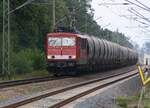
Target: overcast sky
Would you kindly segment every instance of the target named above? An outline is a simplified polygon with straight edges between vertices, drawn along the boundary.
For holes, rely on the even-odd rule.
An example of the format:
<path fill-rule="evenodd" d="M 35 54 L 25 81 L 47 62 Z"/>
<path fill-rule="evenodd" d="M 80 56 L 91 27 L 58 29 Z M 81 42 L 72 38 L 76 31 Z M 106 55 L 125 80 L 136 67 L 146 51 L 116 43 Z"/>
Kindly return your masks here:
<path fill-rule="evenodd" d="M 115 5 L 113 4 L 124 3 L 128 3 L 124 0 L 93 0 L 92 3 L 92 8 L 94 8 L 95 12 L 94 11 L 95 15 L 94 18 L 96 19 L 100 17 L 101 16 L 102 18 L 98 20 L 97 21 L 100 26 L 104 28 L 108 28 L 109 30 L 116 31 L 118 28 L 119 32 L 120 32 L 124 33 L 128 38 L 129 36 L 131 40 L 137 43 L 141 46 L 146 41 L 150 41 L 150 26 L 140 23 L 141 22 L 143 22 L 149 24 L 150 24 L 150 22 L 147 21 L 135 15 L 128 10 L 130 10 L 135 13 L 136 11 L 144 16 L 144 17 L 149 18 L 150 18 L 150 12 L 147 11 L 134 5 Z M 150 6 L 150 0 L 137 0 L 144 4 L 148 6 Z M 137 4 L 137 5 L 141 6 L 143 5 L 139 4 L 136 0 L 128 0 L 130 1 Z M 108 3 L 112 3 L 108 5 L 105 4 Z M 135 20 L 139 20 L 137 21 Z"/>

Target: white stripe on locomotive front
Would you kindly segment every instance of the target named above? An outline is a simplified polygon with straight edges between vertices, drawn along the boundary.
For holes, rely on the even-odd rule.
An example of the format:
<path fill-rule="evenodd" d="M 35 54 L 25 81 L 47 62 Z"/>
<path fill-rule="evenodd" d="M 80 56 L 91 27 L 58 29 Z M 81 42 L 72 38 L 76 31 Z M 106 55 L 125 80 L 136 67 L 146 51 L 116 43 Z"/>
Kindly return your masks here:
<path fill-rule="evenodd" d="M 46 57 L 49 59 L 75 59 L 77 57 L 73 55 L 49 55 Z M 69 57 L 71 56 L 71 58 Z M 54 57 L 55 58 L 53 58 L 53 57 Z"/>

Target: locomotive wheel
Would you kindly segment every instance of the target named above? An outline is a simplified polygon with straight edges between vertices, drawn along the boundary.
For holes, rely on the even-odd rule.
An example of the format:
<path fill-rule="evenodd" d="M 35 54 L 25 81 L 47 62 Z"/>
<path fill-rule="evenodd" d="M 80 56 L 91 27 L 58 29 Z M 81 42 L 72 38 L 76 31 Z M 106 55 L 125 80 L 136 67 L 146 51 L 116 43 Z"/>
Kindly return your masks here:
<path fill-rule="evenodd" d="M 53 71 L 53 76 L 55 77 L 59 77 L 60 75 L 60 74 L 59 70 L 55 69 Z"/>
<path fill-rule="evenodd" d="M 54 78 L 55 77 L 58 77 L 60 75 L 57 73 L 53 73 Z"/>

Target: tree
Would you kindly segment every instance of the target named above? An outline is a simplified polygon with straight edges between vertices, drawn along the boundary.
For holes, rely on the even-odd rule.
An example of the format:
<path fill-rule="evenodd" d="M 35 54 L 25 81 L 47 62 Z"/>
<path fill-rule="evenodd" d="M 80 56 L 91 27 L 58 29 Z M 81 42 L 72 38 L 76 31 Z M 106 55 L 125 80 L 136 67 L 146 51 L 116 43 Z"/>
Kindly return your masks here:
<path fill-rule="evenodd" d="M 0 2 L 0 50 L 1 48 L 0 53 L 0 64 L 2 64 L 2 33 L 3 23 L 2 19 L 3 21 L 3 15 L 2 17 L 3 13 L 2 10 L 3 12 L 2 8 L 3 4 L 2 6 L 2 0 Z M 2 65 L 0 65 L 0 74 L 2 70 Z"/>
<path fill-rule="evenodd" d="M 15 63 L 17 64 L 13 66 L 17 66 L 21 65 L 15 62 L 15 58 L 13 58 L 13 55 L 20 55 L 18 56 L 14 56 L 16 57 L 18 61 L 21 60 L 21 55 L 25 54 L 26 56 L 29 52 L 29 51 L 25 49 L 28 49 L 36 53 L 36 52 L 40 52 L 40 54 L 36 56 L 38 57 L 42 57 L 39 55 L 43 55 L 44 50 L 44 41 L 46 34 L 53 31 L 52 22 L 53 21 L 52 14 L 52 2 L 49 0 L 37 0 L 33 3 L 35 4 L 30 4 L 18 10 L 11 14 L 11 21 L 10 19 L 11 25 L 11 62 Z M 73 21 L 74 18 L 76 20 L 73 24 L 77 29 L 83 33 L 84 33 L 95 36 L 115 42 L 120 44 L 121 45 L 132 48 L 132 46 L 128 39 L 124 34 L 120 33 L 117 31 L 114 32 L 107 29 L 102 29 L 100 25 L 96 24 L 98 23 L 93 19 L 94 11 L 91 6 L 91 1 L 93 0 L 55 0 L 56 2 L 56 26 L 59 25 L 66 26 L 70 26 Z M 28 0 L 10 0 L 11 6 L 10 4 L 11 10 L 14 9 L 20 5 L 27 1 Z M 0 2 L 0 27 L 2 28 L 2 10 L 3 12 L 2 4 L 2 0 Z M 0 31 L 0 49 L 2 49 L 2 30 L 1 28 Z M 1 63 L 2 65 L 2 50 L 0 50 L 0 65 Z M 49 3 L 45 5 L 38 3 Z M 27 66 L 30 66 L 28 62 L 26 60 Z M 28 68 L 31 69 L 35 67 Z M 1 64 L 0 66 L 0 70 L 1 68 Z M 37 58 L 35 61 L 38 60 Z M 26 59 L 25 56 L 24 59 Z M 43 60 L 43 58 L 40 59 Z"/>

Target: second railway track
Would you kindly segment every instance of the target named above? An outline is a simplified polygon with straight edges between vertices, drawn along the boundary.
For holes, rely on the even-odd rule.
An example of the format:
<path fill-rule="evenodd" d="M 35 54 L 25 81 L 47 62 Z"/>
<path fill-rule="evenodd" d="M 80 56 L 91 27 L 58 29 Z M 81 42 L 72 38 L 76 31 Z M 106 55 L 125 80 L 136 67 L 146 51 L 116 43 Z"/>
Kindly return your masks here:
<path fill-rule="evenodd" d="M 137 74 L 137 70 L 130 72 L 130 74 L 128 73 L 124 74 L 120 73 L 122 74 L 109 75 L 109 76 L 97 79 L 84 82 L 77 84 L 72 85 L 67 87 L 62 88 L 53 90 L 54 91 L 49 91 L 48 93 L 48 91 L 29 98 L 12 103 L 1 107 L 2 108 L 14 108 L 22 106 L 30 103 L 35 102 L 39 100 L 43 99 L 47 97 L 50 97 L 55 95 L 59 95 L 60 93 L 67 92 L 67 91 L 82 87 L 90 84 L 102 81 L 113 78 L 114 77 L 118 77 L 118 78 L 111 81 L 106 82 L 108 83 L 100 84 L 99 86 L 95 87 L 83 92 L 76 94 L 78 95 L 72 96 L 62 101 L 52 105 L 53 106 L 48 107 L 51 108 L 58 108 L 63 106 L 81 97 L 86 95 L 99 89 L 112 84 L 122 80 L 128 78 Z"/>
<path fill-rule="evenodd" d="M 0 89 L 4 88 L 17 86 L 22 85 L 31 84 L 32 83 L 36 83 L 48 81 L 57 80 L 67 78 L 73 78 L 70 76 L 62 76 L 56 77 L 52 76 L 49 76 L 45 77 L 41 77 L 28 79 L 18 80 L 14 80 L 10 81 L 0 82 Z M 130 67 L 131 69 L 127 70 L 125 69 L 127 68 L 123 68 L 123 72 L 124 70 L 125 72 L 131 70 L 133 68 L 132 66 Z M 119 68 L 118 70 L 120 70 Z M 82 75 L 81 76 L 82 78 Z"/>
<path fill-rule="evenodd" d="M 10 87 L 21 85 L 29 84 L 34 83 L 42 82 L 47 81 L 61 79 L 66 78 L 68 77 L 55 77 L 50 76 L 46 77 L 42 77 L 29 79 L 19 80 L 13 80 L 15 81 L 11 80 L 13 81 L 0 82 L 0 89 Z"/>

